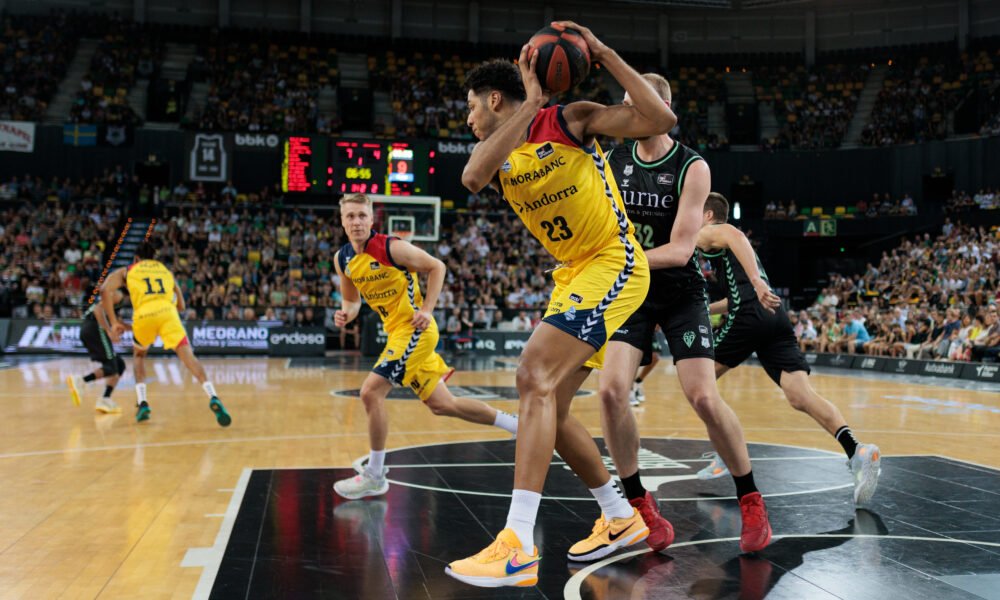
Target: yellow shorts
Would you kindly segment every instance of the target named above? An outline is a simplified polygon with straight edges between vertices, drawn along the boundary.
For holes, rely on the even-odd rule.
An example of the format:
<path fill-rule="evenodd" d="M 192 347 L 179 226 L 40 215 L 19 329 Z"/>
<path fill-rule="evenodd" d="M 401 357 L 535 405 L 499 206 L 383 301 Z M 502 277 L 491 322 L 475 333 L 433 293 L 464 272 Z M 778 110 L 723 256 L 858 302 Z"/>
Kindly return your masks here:
<path fill-rule="evenodd" d="M 177 309 L 174 305 L 165 303 L 156 303 L 156 304 L 144 307 L 134 315 L 132 330 L 135 345 L 143 349 L 149 349 L 158 335 L 162 340 L 166 349 L 174 349 L 188 336 L 180 319 Z"/>
<path fill-rule="evenodd" d="M 433 321 L 430 327 L 421 332 L 414 343 L 415 330 L 409 326 L 389 333 L 388 340 L 372 371 L 396 384 L 408 386 L 422 401 L 426 401 L 436 388 L 439 382 L 452 370 L 435 350 L 438 343 L 439 333 L 436 325 Z M 401 362 L 405 354 L 406 360 Z"/>
<path fill-rule="evenodd" d="M 625 246 L 616 242 L 582 263 L 561 268 L 552 273 L 555 286 L 543 320 L 573 336 L 592 345 L 597 352 L 585 365 L 599 369 L 603 364 L 604 347 L 609 338 L 645 300 L 650 282 L 648 262 L 637 241 L 629 235 L 632 248 L 632 273 L 628 272 Z"/>

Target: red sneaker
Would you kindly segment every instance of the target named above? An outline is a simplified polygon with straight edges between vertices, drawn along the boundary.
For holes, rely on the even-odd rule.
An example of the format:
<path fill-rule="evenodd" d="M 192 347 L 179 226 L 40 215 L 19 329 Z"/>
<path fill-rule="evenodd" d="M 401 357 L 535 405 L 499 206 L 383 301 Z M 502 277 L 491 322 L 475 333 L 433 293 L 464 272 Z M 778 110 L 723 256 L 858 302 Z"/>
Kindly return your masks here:
<path fill-rule="evenodd" d="M 742 530 L 740 540 L 740 548 L 742 552 L 747 553 L 760 551 L 768 545 L 772 536 L 772 531 L 768 519 L 767 510 L 762 495 L 757 491 L 742 497 L 739 501 L 742 519 Z"/>
<path fill-rule="evenodd" d="M 666 549 L 674 540 L 675 535 L 672 525 L 660 513 L 655 499 L 648 490 L 644 497 L 631 499 L 629 503 L 638 510 L 646 526 L 649 530 L 649 535 L 646 540 L 648 545 L 656 552 Z"/>

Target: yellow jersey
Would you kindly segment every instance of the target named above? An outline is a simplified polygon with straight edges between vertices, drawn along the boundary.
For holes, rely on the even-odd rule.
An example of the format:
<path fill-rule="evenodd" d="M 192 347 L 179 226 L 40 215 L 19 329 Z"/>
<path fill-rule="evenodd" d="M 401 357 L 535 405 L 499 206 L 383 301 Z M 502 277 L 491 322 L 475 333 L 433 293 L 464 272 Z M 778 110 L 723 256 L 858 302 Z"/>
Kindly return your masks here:
<path fill-rule="evenodd" d="M 153 308 L 159 309 L 164 304 L 175 306 L 175 281 L 173 275 L 161 262 L 154 260 L 142 260 L 129 266 L 126 275 L 126 283 L 135 315 Z"/>
<path fill-rule="evenodd" d="M 355 285 L 361 296 L 379 315 L 383 322 L 384 329 L 390 333 L 410 325 L 414 314 L 422 304 L 423 300 L 416 275 L 397 265 L 392 258 L 390 250 L 391 240 L 397 239 L 372 231 L 361 253 L 356 253 L 353 247 L 350 243 L 344 245 L 337 254 L 338 263 L 343 274 Z"/>
<path fill-rule="evenodd" d="M 618 243 L 623 230 L 630 236 L 635 230 L 625 215 L 625 209 L 616 182 L 597 142 L 587 148 L 570 133 L 562 114 L 562 105 L 543 108 L 531 123 L 525 143 L 514 150 L 503 164 L 498 175 L 504 197 L 530 231 L 557 260 L 565 264 L 582 261 L 612 244 Z"/>

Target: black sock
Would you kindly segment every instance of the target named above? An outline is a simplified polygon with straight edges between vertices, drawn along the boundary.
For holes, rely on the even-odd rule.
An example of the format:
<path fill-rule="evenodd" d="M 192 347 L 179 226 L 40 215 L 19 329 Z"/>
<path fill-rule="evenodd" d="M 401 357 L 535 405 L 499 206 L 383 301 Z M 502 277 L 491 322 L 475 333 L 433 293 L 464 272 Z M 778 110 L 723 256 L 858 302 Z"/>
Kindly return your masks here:
<path fill-rule="evenodd" d="M 647 492 L 642 485 L 640 479 L 639 471 L 636 471 L 633 475 L 626 477 L 622 477 L 621 480 L 627 499 L 630 500 L 637 498 L 643 498 Z"/>
<path fill-rule="evenodd" d="M 752 470 L 745 475 L 739 476 L 733 475 L 733 479 L 736 485 L 737 491 L 737 496 L 738 500 L 748 494 L 758 491 L 755 484 L 752 471 Z"/>
<path fill-rule="evenodd" d="M 847 455 L 848 459 L 852 458 L 856 451 L 858 443 L 850 427 L 846 425 L 838 429 L 834 436 L 842 446 Z"/>
<path fill-rule="evenodd" d="M 637 377 L 635 380 L 635 383 L 640 384 L 641 384 L 643 380 L 641 377 Z"/>
<path fill-rule="evenodd" d="M 114 389 L 114 386 L 106 386 L 103 397 L 109 399 L 110 399 L 111 396 Z"/>
<path fill-rule="evenodd" d="M 91 374 L 88 374 L 83 377 L 83 381 L 88 383 L 91 382 L 95 381 L 97 379 L 95 375 L 93 373 L 89 373 Z"/>

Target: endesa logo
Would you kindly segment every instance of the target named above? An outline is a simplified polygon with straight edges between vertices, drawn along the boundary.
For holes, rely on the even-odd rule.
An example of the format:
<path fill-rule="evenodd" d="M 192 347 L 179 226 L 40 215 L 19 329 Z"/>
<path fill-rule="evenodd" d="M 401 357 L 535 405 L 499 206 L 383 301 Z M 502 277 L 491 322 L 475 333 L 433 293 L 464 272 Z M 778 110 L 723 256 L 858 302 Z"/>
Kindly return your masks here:
<path fill-rule="evenodd" d="M 280 143 L 279 135 L 271 134 L 247 134 L 235 133 L 235 145 L 238 147 L 261 148 L 277 148 Z"/>
<path fill-rule="evenodd" d="M 270 343 L 274 345 L 280 344 L 295 345 L 325 345 L 325 336 L 321 333 L 309 333 L 293 332 L 291 333 L 272 333 L 270 337 Z"/>

